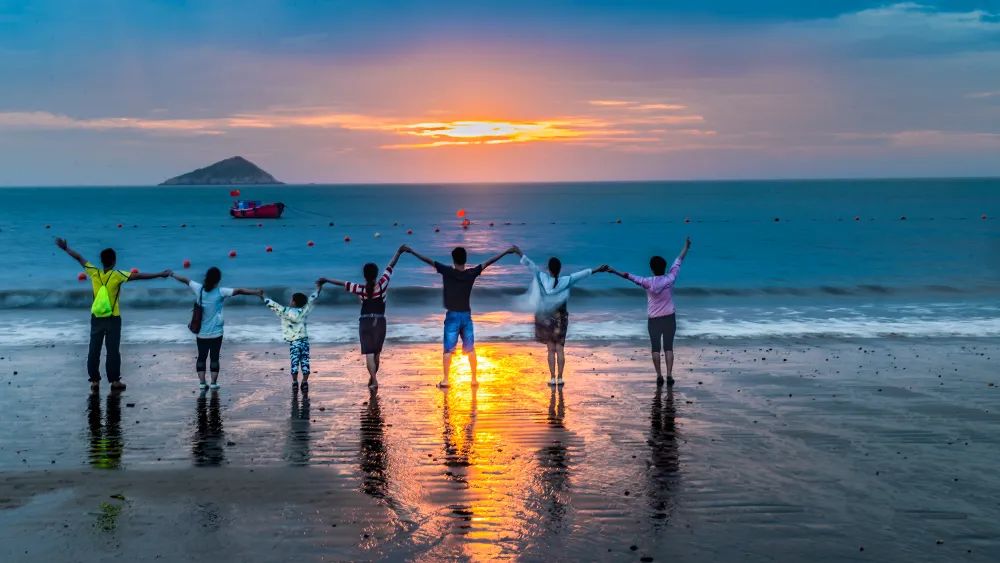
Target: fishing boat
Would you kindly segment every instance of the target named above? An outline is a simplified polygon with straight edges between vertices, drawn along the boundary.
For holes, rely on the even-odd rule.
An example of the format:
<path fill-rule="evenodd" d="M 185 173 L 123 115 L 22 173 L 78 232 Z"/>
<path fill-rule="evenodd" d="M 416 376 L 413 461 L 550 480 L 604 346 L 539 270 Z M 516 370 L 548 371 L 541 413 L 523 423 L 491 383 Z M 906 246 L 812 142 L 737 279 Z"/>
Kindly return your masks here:
<path fill-rule="evenodd" d="M 275 219 L 280 218 L 286 206 L 280 202 L 263 204 L 261 201 L 247 200 L 237 200 L 233 204 L 230 210 L 230 215 L 235 218 L 268 219 Z"/>

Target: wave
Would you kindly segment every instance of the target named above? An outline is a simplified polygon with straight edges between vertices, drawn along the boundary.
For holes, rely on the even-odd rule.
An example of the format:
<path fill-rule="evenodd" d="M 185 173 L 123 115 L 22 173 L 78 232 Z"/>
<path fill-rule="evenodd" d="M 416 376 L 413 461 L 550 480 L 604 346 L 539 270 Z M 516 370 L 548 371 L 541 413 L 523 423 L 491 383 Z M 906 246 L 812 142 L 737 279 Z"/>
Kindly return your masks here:
<path fill-rule="evenodd" d="M 718 317 L 708 318 L 682 318 L 679 322 L 677 338 L 681 344 L 697 345 L 698 341 L 780 339 L 866 339 L 892 337 L 907 338 L 992 338 L 1000 336 L 1000 317 L 915 317 L 891 318 L 856 316 L 848 318 L 816 318 L 806 319 L 791 317 L 756 320 L 737 320 Z M 0 330 L 6 333 L 4 344 L 14 346 L 85 345 L 90 333 L 85 320 L 62 321 L 0 321 Z M 614 341 L 645 342 L 647 337 L 645 321 L 632 319 L 574 321 L 570 323 L 569 340 L 581 342 Z M 190 344 L 193 338 L 183 323 L 141 323 L 131 320 L 123 331 L 123 342 L 135 344 Z M 533 326 L 528 315 L 517 318 L 506 317 L 492 322 L 487 315 L 477 321 L 476 332 L 479 342 L 528 342 L 533 340 Z M 420 320 L 397 322 L 390 319 L 388 337 L 389 342 L 430 343 L 439 342 L 440 318 L 434 316 Z M 269 322 L 226 323 L 226 342 L 281 344 L 279 325 L 269 318 Z M 358 338 L 356 320 L 309 323 L 310 338 L 314 344 L 354 344 Z"/>
<path fill-rule="evenodd" d="M 964 288 L 942 285 L 908 286 L 893 287 L 880 285 L 855 285 L 847 286 L 732 288 L 708 287 L 680 287 L 675 290 L 677 296 L 694 298 L 813 297 L 946 296 L 969 295 L 989 296 L 1000 294 L 1000 286 L 973 286 Z M 88 308 L 93 300 L 90 288 L 68 290 L 30 289 L 14 289 L 0 290 L 0 309 L 39 308 L 43 309 Z M 190 291 L 184 288 L 142 288 L 127 287 L 124 301 L 128 308 L 147 309 L 189 307 L 192 300 Z M 439 287 L 417 286 L 390 287 L 390 300 L 395 303 L 438 305 L 442 291 Z M 572 298 L 574 302 L 629 298 L 643 295 L 639 288 L 625 286 L 614 288 L 574 288 Z M 525 287 L 479 286 L 474 291 L 475 299 L 494 300 L 511 299 L 524 295 Z M 319 299 L 322 304 L 356 304 L 356 298 L 336 289 L 325 291 Z M 303 291 L 303 287 L 272 286 L 264 288 L 268 295 L 278 299 L 286 299 L 295 291 Z M 234 300 L 229 306 L 255 305 L 254 300 Z"/>

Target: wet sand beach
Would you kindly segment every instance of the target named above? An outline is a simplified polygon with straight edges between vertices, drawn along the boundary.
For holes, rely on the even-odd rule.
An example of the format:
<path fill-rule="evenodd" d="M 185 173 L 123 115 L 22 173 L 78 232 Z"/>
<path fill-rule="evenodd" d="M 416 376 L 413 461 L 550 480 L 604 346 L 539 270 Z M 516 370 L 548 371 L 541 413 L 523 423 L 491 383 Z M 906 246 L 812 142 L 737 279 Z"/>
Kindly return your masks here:
<path fill-rule="evenodd" d="M 224 345 L 221 391 L 201 393 L 195 388 L 193 345 L 128 345 L 123 348 L 125 393 L 88 393 L 82 346 L 0 347 L 0 408 L 5 426 L 0 439 L 0 561 L 150 561 L 155 560 L 288 561 L 474 559 L 668 561 L 994 561 L 1000 558 L 1000 380 L 996 368 L 1000 347 L 995 340 L 887 339 L 875 340 L 683 343 L 677 347 L 676 389 L 656 389 L 645 343 L 570 343 L 565 389 L 549 389 L 543 348 L 528 344 L 481 344 L 479 388 L 471 388 L 465 361 L 448 391 L 436 389 L 441 358 L 437 344 L 389 344 L 378 393 L 370 393 L 356 346 L 314 344 L 311 390 L 292 392 L 282 345 Z"/>

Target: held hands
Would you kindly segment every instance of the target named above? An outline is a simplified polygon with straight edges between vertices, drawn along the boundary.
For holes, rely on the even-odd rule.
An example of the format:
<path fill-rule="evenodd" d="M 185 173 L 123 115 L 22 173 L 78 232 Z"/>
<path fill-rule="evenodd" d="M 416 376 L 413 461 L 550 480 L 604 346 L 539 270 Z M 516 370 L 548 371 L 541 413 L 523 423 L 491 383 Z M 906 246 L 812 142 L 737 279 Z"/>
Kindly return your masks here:
<path fill-rule="evenodd" d="M 158 277 L 167 278 L 173 276 L 173 271 L 170 269 L 166 269 L 158 274 Z"/>
<path fill-rule="evenodd" d="M 57 237 L 55 240 L 55 243 L 57 247 L 65 251 L 68 247 L 68 243 L 66 239 L 61 238 Z"/>
<path fill-rule="evenodd" d="M 595 273 L 610 272 L 612 271 L 611 267 L 607 264 L 603 264 L 594 270 Z"/>
<path fill-rule="evenodd" d="M 518 256 L 522 256 L 523 258 L 523 252 L 519 247 L 518 245 L 513 245 L 508 252 L 509 253 L 517 254 Z"/>

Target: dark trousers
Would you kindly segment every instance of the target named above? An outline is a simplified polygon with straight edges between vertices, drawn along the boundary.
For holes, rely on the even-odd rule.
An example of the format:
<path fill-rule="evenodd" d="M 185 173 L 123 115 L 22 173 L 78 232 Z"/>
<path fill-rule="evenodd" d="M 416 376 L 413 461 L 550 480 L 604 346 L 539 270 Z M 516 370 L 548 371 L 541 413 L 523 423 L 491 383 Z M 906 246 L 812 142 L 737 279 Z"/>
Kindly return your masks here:
<path fill-rule="evenodd" d="M 206 371 L 206 360 L 210 358 L 210 365 L 211 371 L 216 373 L 220 371 L 220 354 L 223 337 L 221 336 L 214 338 L 196 338 L 197 344 L 198 354 L 196 362 L 196 371 L 201 372 Z"/>
<path fill-rule="evenodd" d="M 109 382 L 119 381 L 121 377 L 121 358 L 120 353 L 121 329 L 121 318 L 117 316 L 100 318 L 92 316 L 89 348 L 87 364 L 89 378 L 91 382 L 100 382 L 100 358 L 102 345 L 106 347 L 106 374 Z"/>

